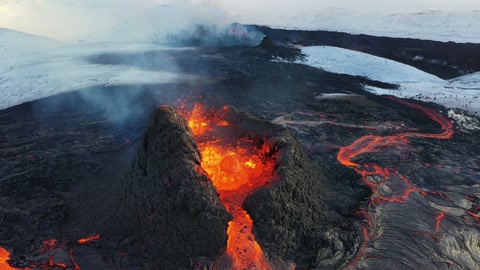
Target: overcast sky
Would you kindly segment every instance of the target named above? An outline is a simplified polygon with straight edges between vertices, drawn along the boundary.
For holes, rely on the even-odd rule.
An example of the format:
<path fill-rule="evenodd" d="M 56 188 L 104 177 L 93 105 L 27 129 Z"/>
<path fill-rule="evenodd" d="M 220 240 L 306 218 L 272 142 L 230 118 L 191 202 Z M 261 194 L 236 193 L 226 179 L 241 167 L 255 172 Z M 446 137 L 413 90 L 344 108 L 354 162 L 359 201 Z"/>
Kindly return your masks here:
<path fill-rule="evenodd" d="M 428 10 L 464 11 L 473 10 L 480 10 L 480 0 L 362 0 L 254 0 L 0 0 L 0 27 L 9 28 L 40 35 L 44 35 L 62 39 L 82 35 L 109 27 L 132 16 L 138 15 L 156 5 L 162 4 L 195 3 L 207 3 L 218 7 L 225 12 L 234 14 L 241 13 L 256 16 L 268 16 L 277 15 L 286 16 L 311 11 L 321 11 L 328 8 L 343 8 L 359 12 L 378 12 L 383 13 L 414 12 Z"/>
<path fill-rule="evenodd" d="M 379 10 L 392 13 L 397 12 L 407 12 L 429 10 L 480 10 L 480 0 L 390 0 L 282 0 L 245 0 L 241 1 L 233 0 L 218 0 L 217 2 L 224 6 L 250 10 L 261 9 L 268 12 L 276 10 L 282 12 L 292 12 L 322 9 L 332 7 L 345 8 L 360 11 L 360 12 L 374 10 Z"/>

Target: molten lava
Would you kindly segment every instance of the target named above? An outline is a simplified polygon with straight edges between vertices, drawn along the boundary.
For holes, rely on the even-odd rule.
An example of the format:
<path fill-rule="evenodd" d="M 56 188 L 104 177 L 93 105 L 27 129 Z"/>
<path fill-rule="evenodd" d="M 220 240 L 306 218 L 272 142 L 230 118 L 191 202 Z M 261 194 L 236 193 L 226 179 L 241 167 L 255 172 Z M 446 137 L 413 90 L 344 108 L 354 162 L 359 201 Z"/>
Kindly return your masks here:
<path fill-rule="evenodd" d="M 414 137 L 436 139 L 451 139 L 454 133 L 452 122 L 442 115 L 431 109 L 393 97 L 388 98 L 409 107 L 420 110 L 424 113 L 432 120 L 441 125 L 443 132 L 438 134 L 428 133 L 424 134 L 415 132 L 402 133 L 397 135 L 387 136 L 383 136 L 368 135 L 360 138 L 348 146 L 341 148 L 337 156 L 338 161 L 344 165 L 350 167 L 362 176 L 364 183 L 372 189 L 372 193 L 371 200 L 372 204 L 377 203 L 382 203 L 403 202 L 409 197 L 411 193 L 416 191 L 425 196 L 429 193 L 449 199 L 446 195 L 438 192 L 426 192 L 420 189 L 416 186 L 406 177 L 400 174 L 400 172 L 394 168 L 383 168 L 376 164 L 360 164 L 351 160 L 362 154 L 384 152 L 388 147 L 393 148 L 407 149 L 409 142 L 408 137 Z M 348 269 L 355 265 L 364 254 L 368 242 L 373 233 L 373 228 L 371 218 L 365 209 L 358 213 L 364 215 L 368 222 L 362 225 L 364 238 L 364 242 L 357 256 L 347 267 Z M 441 220 L 445 217 L 445 213 L 441 212 L 436 218 L 435 234 L 427 234 L 438 239 L 438 234 L 440 230 Z"/>
<path fill-rule="evenodd" d="M 80 239 L 78 241 L 79 244 L 84 244 L 100 239 L 100 235 L 93 235 L 86 238 Z"/>
<path fill-rule="evenodd" d="M 0 270 L 16 270 L 16 268 L 11 267 L 7 262 L 10 258 L 10 253 L 6 250 L 4 248 L 0 247 Z"/>
<path fill-rule="evenodd" d="M 242 208 L 242 204 L 246 198 L 259 188 L 265 185 L 271 177 L 274 167 L 274 158 L 269 156 L 269 150 L 267 146 L 260 147 L 251 140 L 245 138 L 239 139 L 234 133 L 228 122 L 224 121 L 218 116 L 227 111 L 229 107 L 224 107 L 221 111 L 214 113 L 206 111 L 197 103 L 191 112 L 181 112 L 187 119 L 202 154 L 202 168 L 208 175 L 219 192 L 221 201 L 234 218 L 229 224 L 228 232 L 227 250 L 220 260 L 220 264 L 229 264 L 231 269 L 267 269 L 271 268 L 265 257 L 263 252 L 252 233 L 252 219 Z"/>
<path fill-rule="evenodd" d="M 35 264 L 30 265 L 32 266 L 21 268 L 14 268 L 10 266 L 7 262 L 10 258 L 10 253 L 6 250 L 0 247 L 0 270 L 21 270 L 42 269 L 46 270 L 61 269 L 67 269 L 67 264 L 54 262 L 54 258 L 53 253 L 58 249 L 63 249 L 66 247 L 66 243 L 58 241 L 57 239 L 51 239 L 43 241 L 43 247 L 39 254 L 46 254 L 48 255 L 45 263 Z M 93 235 L 86 238 L 80 239 L 76 242 L 79 244 L 86 244 L 90 242 L 98 240 L 100 237 L 100 235 Z M 76 262 L 73 255 L 74 250 L 73 248 L 69 250 L 70 259 L 73 265 L 74 265 L 73 270 L 82 270 Z"/>

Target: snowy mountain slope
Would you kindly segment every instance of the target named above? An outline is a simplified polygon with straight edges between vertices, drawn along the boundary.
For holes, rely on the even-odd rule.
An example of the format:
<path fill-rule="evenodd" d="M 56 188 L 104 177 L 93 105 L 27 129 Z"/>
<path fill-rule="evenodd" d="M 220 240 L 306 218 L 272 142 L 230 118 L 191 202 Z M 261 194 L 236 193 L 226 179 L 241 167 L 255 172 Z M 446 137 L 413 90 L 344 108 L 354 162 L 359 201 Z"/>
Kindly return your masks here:
<path fill-rule="evenodd" d="M 2 43 L 9 48 L 2 51 L 0 65 L 0 109 L 7 108 L 18 104 L 61 93 L 90 87 L 115 85 L 150 84 L 176 82 L 179 77 L 186 76 L 190 79 L 199 79 L 194 76 L 169 72 L 145 70 L 136 67 L 117 65 L 105 65 L 93 64 L 87 60 L 90 55 L 106 52 L 113 52 L 117 53 L 128 52 L 149 51 L 156 50 L 161 51 L 165 49 L 157 46 L 138 44 L 105 43 L 71 44 L 58 43 L 41 37 L 5 30 L 0 33 L 7 33 L 2 37 L 9 37 Z"/>
<path fill-rule="evenodd" d="M 330 72 L 337 73 L 364 76 L 371 79 L 393 83 L 424 82 L 434 82 L 441 83 L 444 81 L 439 78 L 408 65 L 391 60 L 351 50 L 341 48 L 325 46 L 315 46 L 311 47 L 303 47 L 302 52 L 309 56 L 305 63 L 312 66 L 319 67 Z"/>
<path fill-rule="evenodd" d="M 452 87 L 464 88 L 475 89 L 480 90 L 480 72 L 476 72 L 476 73 L 469 74 L 458 78 L 453 79 L 449 81 L 449 85 Z"/>
<path fill-rule="evenodd" d="M 439 41 L 447 41 L 480 43 L 480 10 L 463 12 L 430 11 L 414 13 L 406 13 L 382 14 L 370 12 L 359 12 L 337 8 L 331 8 L 322 11 L 314 10 L 290 16 L 260 15 L 244 12 L 237 12 L 236 15 L 238 22 L 246 24 L 256 24 L 269 26 L 274 28 L 291 29 L 336 31 L 354 34 L 364 34 L 376 36 L 397 37 L 423 39 Z"/>
<path fill-rule="evenodd" d="M 410 98 L 438 103 L 449 108 L 457 108 L 466 110 L 472 113 L 480 113 L 480 74 L 478 73 L 468 75 L 449 81 L 442 80 L 437 77 L 407 65 L 390 60 L 363 53 L 335 47 L 317 46 L 303 47 L 302 52 L 307 56 L 305 62 L 300 62 L 312 66 L 323 69 L 329 72 L 363 76 L 380 81 L 399 85 L 398 90 L 389 90 L 367 86 L 364 89 L 379 94 L 383 94 L 394 95 L 399 97 Z M 469 89 L 465 89 L 464 85 L 468 85 Z"/>
<path fill-rule="evenodd" d="M 65 43 L 44 37 L 20 32 L 4 28 L 0 28 L 0 58 L 11 57 L 16 57 L 50 49 L 63 45 Z"/>

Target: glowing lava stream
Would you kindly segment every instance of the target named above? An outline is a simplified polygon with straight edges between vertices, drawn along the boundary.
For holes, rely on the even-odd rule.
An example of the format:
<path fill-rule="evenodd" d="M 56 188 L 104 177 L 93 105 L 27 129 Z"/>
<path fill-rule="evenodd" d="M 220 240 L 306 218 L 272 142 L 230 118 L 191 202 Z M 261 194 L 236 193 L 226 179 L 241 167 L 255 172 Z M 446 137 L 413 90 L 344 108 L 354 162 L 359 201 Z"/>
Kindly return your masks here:
<path fill-rule="evenodd" d="M 6 250 L 0 246 L 0 270 L 25 270 L 38 269 L 38 268 L 47 270 L 54 269 L 66 269 L 67 265 L 63 263 L 55 263 L 52 255 L 47 256 L 47 262 L 43 264 L 34 264 L 29 267 L 21 268 L 15 268 L 10 266 L 7 262 L 10 258 L 10 253 Z M 66 243 L 54 239 L 43 241 L 43 248 L 40 252 L 40 254 L 53 254 L 56 249 L 60 248 L 62 249 L 66 247 Z M 100 235 L 92 235 L 92 236 L 78 240 L 77 243 L 81 245 L 86 244 L 90 242 L 98 240 L 100 237 Z M 73 266 L 74 264 L 73 270 L 82 270 L 76 262 L 73 255 L 74 251 L 73 248 L 69 250 L 69 257 Z"/>
<path fill-rule="evenodd" d="M 379 152 L 386 147 L 391 147 L 406 148 L 409 142 L 408 138 L 413 137 L 439 139 L 451 139 L 454 133 L 452 122 L 442 115 L 431 109 L 393 97 L 387 97 L 390 99 L 412 108 L 420 110 L 424 113 L 431 119 L 441 125 L 443 132 L 439 134 L 425 134 L 413 132 L 403 133 L 396 135 L 381 137 L 383 136 L 368 135 L 360 138 L 348 146 L 341 148 L 337 156 L 338 161 L 344 165 L 351 168 L 361 175 L 364 183 L 372 189 L 371 204 L 378 203 L 404 202 L 409 197 L 412 192 L 416 191 L 423 195 L 429 193 L 419 189 L 406 177 L 402 175 L 394 168 L 383 168 L 375 164 L 361 164 L 351 161 L 356 157 L 362 154 Z M 345 268 L 348 269 L 354 266 L 364 254 L 369 240 L 373 233 L 373 229 L 372 222 L 367 210 L 362 209 L 356 213 L 364 215 L 367 220 L 366 224 L 361 225 L 364 236 L 364 242 L 356 258 Z M 438 233 L 440 229 L 440 221 L 446 214 L 442 212 L 436 219 L 436 225 L 435 230 L 438 238 Z M 433 194 L 447 197 L 441 193 L 431 192 Z M 392 190 L 395 185 L 396 189 Z M 386 190 L 391 192 L 384 192 Z M 377 177 L 377 179 L 372 178 Z"/>
<path fill-rule="evenodd" d="M 242 207 L 244 200 L 256 190 L 265 184 L 271 177 L 274 166 L 274 161 L 272 157 L 268 158 L 269 150 L 265 147 L 259 149 L 255 143 L 247 139 L 237 139 L 237 141 L 228 141 L 235 137 L 231 130 L 228 122 L 221 120 L 216 117 L 207 117 L 200 104 L 196 104 L 192 112 L 182 112 L 187 119 L 202 154 L 202 167 L 208 175 L 219 192 L 221 201 L 234 218 L 229 224 L 227 232 L 228 236 L 227 250 L 220 260 L 222 266 L 229 265 L 229 269 L 272 269 L 267 261 L 261 248 L 252 233 L 252 220 Z M 229 107 L 223 107 L 224 112 Z M 225 136 L 229 131 L 231 136 Z"/>

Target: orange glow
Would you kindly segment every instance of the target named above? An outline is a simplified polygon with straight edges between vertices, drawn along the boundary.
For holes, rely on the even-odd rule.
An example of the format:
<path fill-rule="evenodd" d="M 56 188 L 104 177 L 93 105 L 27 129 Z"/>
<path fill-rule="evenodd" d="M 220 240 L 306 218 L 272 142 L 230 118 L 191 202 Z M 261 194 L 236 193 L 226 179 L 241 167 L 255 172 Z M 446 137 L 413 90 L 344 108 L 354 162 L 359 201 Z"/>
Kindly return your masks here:
<path fill-rule="evenodd" d="M 225 106 L 220 112 L 208 114 L 200 104 L 196 104 L 191 112 L 181 112 L 186 118 L 202 154 L 202 167 L 220 194 L 220 200 L 235 218 L 229 223 L 228 232 L 227 250 L 221 259 L 222 263 L 230 264 L 229 269 L 272 269 L 266 259 L 262 250 L 252 233 L 252 226 L 253 222 L 249 215 L 242 208 L 242 204 L 246 198 L 259 188 L 265 185 L 271 177 L 274 166 L 274 158 L 268 158 L 269 148 L 264 145 L 257 145 L 251 140 L 237 138 L 228 122 L 217 116 L 229 109 Z"/>
<path fill-rule="evenodd" d="M 190 114 L 190 118 L 188 118 L 188 124 L 194 135 L 199 135 L 203 134 L 207 131 L 207 127 L 209 127 L 209 122 L 210 122 L 205 115 L 205 112 L 203 108 L 200 104 L 195 104 L 193 109 Z"/>
<path fill-rule="evenodd" d="M 436 230 L 435 230 L 437 234 L 439 233 L 441 224 L 441 220 L 445 217 L 445 213 L 443 212 L 441 212 L 436 218 Z"/>
<path fill-rule="evenodd" d="M 420 110 L 424 113 L 432 120 L 438 123 L 442 127 L 443 133 L 426 133 L 410 132 L 389 136 L 381 136 L 369 135 L 359 138 L 350 145 L 341 148 L 337 156 L 337 160 L 342 164 L 351 168 L 361 175 L 364 183 L 372 189 L 371 203 L 402 203 L 406 201 L 412 192 L 417 191 L 422 195 L 433 194 L 448 199 L 448 196 L 442 193 L 433 191 L 422 191 L 417 187 L 406 177 L 400 174 L 400 172 L 394 168 L 383 168 L 375 164 L 360 164 L 351 160 L 363 154 L 382 152 L 389 148 L 407 149 L 409 142 L 408 137 L 414 137 L 436 139 L 448 139 L 452 138 L 454 134 L 452 122 L 442 115 L 431 109 L 393 97 L 387 97 L 390 99 L 412 108 Z M 364 237 L 364 242 L 357 255 L 353 260 L 345 269 L 350 269 L 364 256 L 367 244 L 373 232 L 373 225 L 369 216 L 367 224 L 362 224 L 362 229 Z M 435 236 L 438 240 L 438 235 L 441 225 L 441 220 L 445 217 L 445 213 L 441 212 L 436 218 L 435 234 L 425 233 L 420 233 L 429 236 Z M 378 177 L 377 182 L 373 181 L 369 181 L 368 176 Z M 369 214 L 363 209 L 360 213 L 366 216 Z M 391 189 L 391 194 L 385 195 L 385 191 Z M 383 188 L 383 194 L 380 189 L 381 185 Z"/>
<path fill-rule="evenodd" d="M 100 235 L 94 235 L 92 236 L 78 240 L 78 243 L 81 244 L 85 244 L 92 241 L 98 240 L 100 237 Z"/>
<path fill-rule="evenodd" d="M 54 262 L 53 253 L 56 249 L 61 248 L 61 249 L 65 248 L 66 244 L 55 239 L 51 239 L 43 241 L 43 247 L 39 254 L 48 254 L 46 263 L 42 264 L 34 264 L 29 267 L 19 268 L 14 268 L 10 266 L 7 262 L 9 259 L 10 253 L 6 250 L 0 247 L 0 270 L 17 270 L 24 269 L 22 270 L 40 269 L 38 268 L 47 270 L 52 269 L 67 269 L 67 264 Z M 94 235 L 89 237 L 77 240 L 78 244 L 85 244 L 92 241 L 98 240 L 100 237 L 100 235 Z M 79 266 L 74 259 L 73 255 L 74 249 L 70 249 L 69 253 L 70 255 L 70 259 L 74 266 L 73 270 L 81 270 Z"/>
<path fill-rule="evenodd" d="M 0 270 L 15 270 L 18 268 L 14 268 L 10 266 L 7 262 L 10 258 L 10 253 L 5 249 L 1 247 L 0 248 Z"/>
<path fill-rule="evenodd" d="M 74 265 L 74 266 L 73 270 L 81 270 L 81 269 L 75 260 L 73 256 L 73 254 L 74 250 L 72 248 L 69 252 L 70 259 L 71 261 Z"/>

